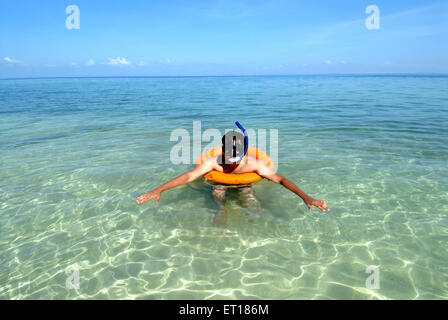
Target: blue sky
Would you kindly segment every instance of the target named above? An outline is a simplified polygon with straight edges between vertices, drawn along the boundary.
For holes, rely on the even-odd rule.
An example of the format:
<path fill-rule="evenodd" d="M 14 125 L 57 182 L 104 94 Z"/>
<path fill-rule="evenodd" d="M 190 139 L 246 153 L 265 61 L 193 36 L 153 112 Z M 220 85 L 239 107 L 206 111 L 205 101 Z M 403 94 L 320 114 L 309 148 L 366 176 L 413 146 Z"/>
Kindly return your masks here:
<path fill-rule="evenodd" d="M 0 78 L 16 77 L 87 76 L 135 76 L 289 74 L 352 73 L 448 73 L 448 1 L 413 0 L 381 1 L 348 0 L 330 1 L 248 0 L 163 1 L 149 0 L 144 1 L 46 0 L 1 0 L 0 5 Z M 380 30 L 368 30 L 364 23 L 369 14 L 365 12 L 367 5 L 376 5 L 380 10 Z M 80 30 L 66 29 L 66 8 L 70 5 L 77 5 L 80 10 Z"/>

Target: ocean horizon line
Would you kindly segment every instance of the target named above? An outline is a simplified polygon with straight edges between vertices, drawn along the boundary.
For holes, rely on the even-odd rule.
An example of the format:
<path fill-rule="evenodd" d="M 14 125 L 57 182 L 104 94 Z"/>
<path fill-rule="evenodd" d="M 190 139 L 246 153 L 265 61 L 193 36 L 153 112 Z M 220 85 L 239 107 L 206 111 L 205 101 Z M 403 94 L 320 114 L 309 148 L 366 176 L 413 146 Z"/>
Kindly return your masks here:
<path fill-rule="evenodd" d="M 39 77 L 14 77 L 0 78 L 0 80 L 28 80 L 51 79 L 80 79 L 85 78 L 90 79 L 104 79 L 111 78 L 109 79 L 130 78 L 210 78 L 243 77 L 283 77 L 306 76 L 325 76 L 348 77 L 443 77 L 441 78 L 448 77 L 448 73 L 311 73 L 307 74 L 249 74 L 245 75 L 235 74 L 209 75 L 156 75 L 136 76 L 128 75 L 106 76 L 51 76 Z"/>

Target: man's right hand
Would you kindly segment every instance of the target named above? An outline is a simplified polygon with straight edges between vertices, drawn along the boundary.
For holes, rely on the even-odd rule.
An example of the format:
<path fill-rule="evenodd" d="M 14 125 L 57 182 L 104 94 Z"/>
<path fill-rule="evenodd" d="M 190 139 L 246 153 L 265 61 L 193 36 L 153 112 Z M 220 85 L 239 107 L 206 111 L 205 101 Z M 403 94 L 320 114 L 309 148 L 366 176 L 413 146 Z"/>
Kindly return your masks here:
<path fill-rule="evenodd" d="M 140 204 L 144 203 L 150 199 L 155 198 L 157 203 L 158 203 L 162 192 L 173 188 L 177 186 L 185 184 L 193 181 L 201 176 L 206 174 L 217 167 L 218 165 L 215 158 L 208 158 L 197 167 L 192 170 L 185 173 L 171 180 L 147 193 L 137 198 L 137 203 Z"/>
<path fill-rule="evenodd" d="M 161 195 L 161 192 L 156 190 L 153 190 L 149 192 L 138 197 L 137 199 L 137 203 L 140 204 L 144 203 L 154 198 L 156 199 L 156 203 L 158 203 Z"/>

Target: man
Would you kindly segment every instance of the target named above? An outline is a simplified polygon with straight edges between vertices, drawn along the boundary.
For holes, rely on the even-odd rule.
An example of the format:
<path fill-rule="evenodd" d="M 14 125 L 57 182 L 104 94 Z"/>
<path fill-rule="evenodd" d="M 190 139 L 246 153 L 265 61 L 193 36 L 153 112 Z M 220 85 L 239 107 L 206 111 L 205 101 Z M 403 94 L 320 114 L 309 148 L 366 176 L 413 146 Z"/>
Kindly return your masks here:
<path fill-rule="evenodd" d="M 191 182 L 213 170 L 226 173 L 238 174 L 250 172 L 254 172 L 262 177 L 272 181 L 281 185 L 300 196 L 310 211 L 313 205 L 321 210 L 330 211 L 326 201 L 314 199 L 304 192 L 292 182 L 286 178 L 276 173 L 262 161 L 250 156 L 244 154 L 246 140 L 244 139 L 244 135 L 239 132 L 234 131 L 230 131 L 222 137 L 222 155 L 206 159 L 197 167 L 175 178 L 137 198 L 137 203 L 141 204 L 154 198 L 158 204 L 162 192 L 187 183 Z M 215 200 L 222 209 L 224 208 L 226 186 L 218 184 L 214 186 L 213 195 Z M 259 206 L 258 202 L 251 191 L 250 186 L 244 186 L 240 188 L 240 193 L 243 203 L 245 199 L 255 207 Z"/>

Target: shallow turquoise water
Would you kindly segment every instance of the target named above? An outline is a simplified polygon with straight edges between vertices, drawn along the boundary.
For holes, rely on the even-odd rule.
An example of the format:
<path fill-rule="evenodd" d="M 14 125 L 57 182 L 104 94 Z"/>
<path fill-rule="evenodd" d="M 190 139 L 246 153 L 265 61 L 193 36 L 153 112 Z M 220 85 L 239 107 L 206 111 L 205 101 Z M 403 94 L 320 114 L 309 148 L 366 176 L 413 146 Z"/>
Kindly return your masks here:
<path fill-rule="evenodd" d="M 0 80 L 0 299 L 108 299 L 206 299 L 258 298 L 267 299 L 448 299 L 448 145 L 448 77 L 354 76 L 294 76 L 286 77 L 121 78 Z M 247 211 L 231 193 L 226 203 L 228 215 L 224 225 L 213 224 L 218 209 L 212 199 L 209 186 L 201 181 L 163 193 L 160 203 L 135 204 L 136 197 L 192 167 L 188 165 L 174 165 L 169 161 L 171 148 L 175 145 L 169 138 L 174 129 L 185 128 L 192 136 L 193 122 L 201 120 L 203 129 L 216 128 L 223 132 L 237 120 L 250 129 L 278 129 L 278 171 L 314 197 L 327 200 L 332 210 L 328 213 L 308 211 L 300 199 L 280 186 L 266 181 L 256 182 L 253 187 L 262 207 L 260 212 Z M 366 289 L 366 267 L 378 266 L 380 277 L 380 289 Z M 79 268 L 79 289 L 66 289 L 66 269 L 69 265 Z"/>

